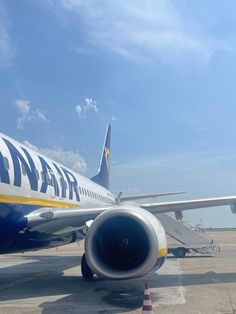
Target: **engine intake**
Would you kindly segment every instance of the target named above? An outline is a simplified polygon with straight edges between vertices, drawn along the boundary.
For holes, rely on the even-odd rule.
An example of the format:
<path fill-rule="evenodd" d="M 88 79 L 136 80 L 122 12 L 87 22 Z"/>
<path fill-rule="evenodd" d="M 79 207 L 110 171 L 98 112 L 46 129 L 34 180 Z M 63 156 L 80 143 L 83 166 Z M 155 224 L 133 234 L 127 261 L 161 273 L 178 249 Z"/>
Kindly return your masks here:
<path fill-rule="evenodd" d="M 145 210 L 138 207 L 129 207 L 125 209 L 119 207 L 105 212 L 96 218 L 90 227 L 86 236 L 85 243 L 85 251 L 86 259 L 90 268 L 98 275 L 102 277 L 117 279 L 133 278 L 145 275 L 159 267 L 160 263 L 157 263 L 158 259 L 158 253 L 160 245 L 163 247 L 163 241 L 166 241 L 164 229 L 158 220 L 151 214 Z"/>

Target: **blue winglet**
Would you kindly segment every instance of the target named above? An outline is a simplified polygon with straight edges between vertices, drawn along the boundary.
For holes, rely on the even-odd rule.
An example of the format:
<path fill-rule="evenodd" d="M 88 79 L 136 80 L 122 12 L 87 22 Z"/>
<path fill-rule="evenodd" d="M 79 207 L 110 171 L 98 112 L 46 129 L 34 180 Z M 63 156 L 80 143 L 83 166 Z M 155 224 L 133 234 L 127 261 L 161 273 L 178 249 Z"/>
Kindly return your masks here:
<path fill-rule="evenodd" d="M 109 189 L 109 185 L 110 167 L 110 152 L 111 132 L 111 128 L 110 124 L 108 124 L 106 132 L 105 139 L 102 152 L 99 166 L 97 174 L 93 177 L 90 179 L 93 181 L 107 189 Z"/>

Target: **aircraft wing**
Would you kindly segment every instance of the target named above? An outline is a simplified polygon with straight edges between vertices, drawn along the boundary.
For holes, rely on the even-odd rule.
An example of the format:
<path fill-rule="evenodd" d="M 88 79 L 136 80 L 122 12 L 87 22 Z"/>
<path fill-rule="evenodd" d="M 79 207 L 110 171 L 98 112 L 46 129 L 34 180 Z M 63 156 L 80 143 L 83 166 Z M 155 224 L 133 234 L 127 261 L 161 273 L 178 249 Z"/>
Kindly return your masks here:
<path fill-rule="evenodd" d="M 116 199 L 118 203 L 126 201 L 132 201 L 141 199 L 152 198 L 156 198 L 166 196 L 174 195 L 178 194 L 182 194 L 186 192 L 183 191 L 180 191 L 176 192 L 168 192 L 152 194 L 148 194 L 134 195 L 122 196 L 122 193 L 119 193 L 117 199 Z"/>
<path fill-rule="evenodd" d="M 111 207 L 96 208 L 86 209 L 82 209 L 80 207 L 72 209 L 66 208 L 45 208 L 32 212 L 25 216 L 27 220 L 27 226 L 30 231 L 38 231 L 47 233 L 47 232 L 56 234 L 69 232 L 72 231 L 81 230 L 88 227 L 91 220 L 93 220 L 104 211 L 110 209 Z"/>
<path fill-rule="evenodd" d="M 64 208 L 58 209 L 46 208 L 34 211 L 25 216 L 28 222 L 28 226 L 31 231 L 35 231 L 59 233 L 74 230 L 78 230 L 89 227 L 88 222 L 94 219 L 103 212 L 112 208 L 108 206 L 103 208 L 91 209 L 72 208 L 74 209 Z M 210 207 L 230 205 L 232 212 L 236 214 L 236 196 L 230 196 L 226 197 L 220 197 L 203 199 L 169 202 L 157 203 L 141 204 L 139 206 L 154 214 L 173 212 L 181 219 L 181 214 L 183 210 L 187 210 Z"/>
<path fill-rule="evenodd" d="M 212 207 L 230 205 L 231 207 L 232 213 L 236 213 L 236 196 L 228 196 L 226 197 L 221 197 L 211 198 L 192 200 L 178 201 L 170 202 L 156 203 L 142 204 L 141 207 L 149 211 L 154 214 L 160 213 L 175 212 L 180 212 L 184 210 L 190 210 L 194 209 Z"/>

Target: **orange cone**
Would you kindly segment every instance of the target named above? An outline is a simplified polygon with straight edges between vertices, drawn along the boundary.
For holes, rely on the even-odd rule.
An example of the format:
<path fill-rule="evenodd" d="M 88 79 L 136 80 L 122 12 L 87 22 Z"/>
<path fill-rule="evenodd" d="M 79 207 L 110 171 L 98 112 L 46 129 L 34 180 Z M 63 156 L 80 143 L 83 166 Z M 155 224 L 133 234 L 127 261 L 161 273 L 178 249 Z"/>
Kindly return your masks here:
<path fill-rule="evenodd" d="M 143 302 L 143 308 L 142 313 L 145 314 L 153 314 L 152 305 L 150 295 L 149 288 L 147 283 L 145 283 L 144 297 Z"/>

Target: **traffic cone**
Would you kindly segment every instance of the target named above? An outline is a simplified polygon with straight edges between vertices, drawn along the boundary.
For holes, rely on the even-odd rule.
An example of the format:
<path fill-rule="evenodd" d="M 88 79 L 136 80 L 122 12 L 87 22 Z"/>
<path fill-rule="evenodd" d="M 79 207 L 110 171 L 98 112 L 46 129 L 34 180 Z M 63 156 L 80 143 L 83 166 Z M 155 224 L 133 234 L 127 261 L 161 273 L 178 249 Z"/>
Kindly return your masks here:
<path fill-rule="evenodd" d="M 149 288 L 147 283 L 145 283 L 145 287 L 144 294 L 143 304 L 142 313 L 145 314 L 153 314 L 152 305 L 150 295 Z"/>

